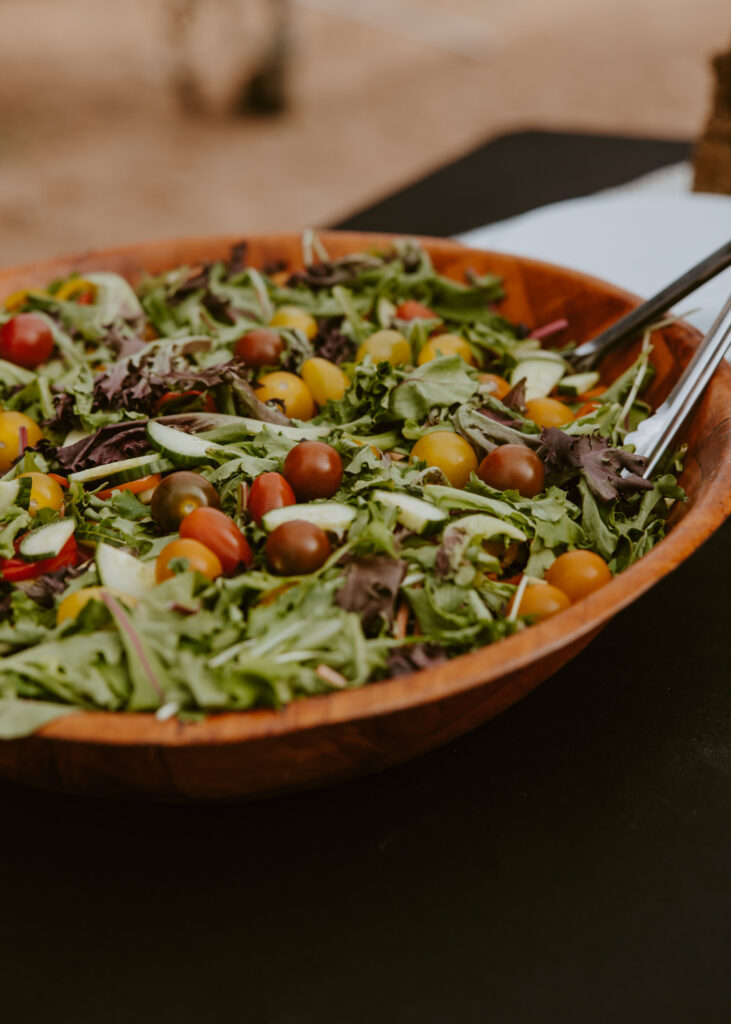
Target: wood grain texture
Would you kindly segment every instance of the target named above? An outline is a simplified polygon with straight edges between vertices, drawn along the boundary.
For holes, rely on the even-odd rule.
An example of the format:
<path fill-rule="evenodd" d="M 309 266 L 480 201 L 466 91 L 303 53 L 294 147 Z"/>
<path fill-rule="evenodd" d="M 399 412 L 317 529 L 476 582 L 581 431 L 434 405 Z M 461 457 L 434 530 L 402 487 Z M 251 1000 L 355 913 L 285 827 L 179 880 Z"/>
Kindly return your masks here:
<path fill-rule="evenodd" d="M 690 496 L 687 505 L 677 507 L 671 534 L 648 555 L 601 590 L 566 611 L 508 639 L 427 670 L 358 689 L 297 701 L 279 712 L 265 711 L 220 714 L 199 723 L 160 722 L 148 714 L 78 713 L 52 722 L 32 737 L 0 743 L 0 775 L 26 783 L 72 793 L 164 800 L 228 800 L 258 797 L 337 782 L 390 766 L 436 747 L 481 724 L 522 697 L 578 653 L 607 621 L 690 555 L 731 512 L 731 367 L 722 365 L 685 433 L 689 451 L 681 482 Z M 481 274 L 491 270 L 503 276 L 508 294 L 500 309 L 510 318 L 533 327 L 565 315 L 572 324 L 567 336 L 583 342 L 638 303 L 636 297 L 586 275 L 529 260 L 467 249 L 445 240 L 423 240 L 439 270 L 459 280 L 469 268 Z M 142 274 L 225 257 L 241 236 L 159 242 L 63 258 L 0 272 L 0 299 L 21 287 L 40 286 L 69 271 L 114 270 L 136 282 Z M 680 322 L 658 336 L 653 357 L 656 374 L 648 395 L 655 404 L 665 397 L 699 340 L 697 331 Z M 249 237 L 249 259 L 256 267 L 284 259 L 292 269 L 302 266 L 299 235 Z M 322 232 L 321 237 L 332 256 L 389 243 L 389 236 Z M 605 375 L 610 380 L 635 357 L 637 345 L 607 359 Z"/>

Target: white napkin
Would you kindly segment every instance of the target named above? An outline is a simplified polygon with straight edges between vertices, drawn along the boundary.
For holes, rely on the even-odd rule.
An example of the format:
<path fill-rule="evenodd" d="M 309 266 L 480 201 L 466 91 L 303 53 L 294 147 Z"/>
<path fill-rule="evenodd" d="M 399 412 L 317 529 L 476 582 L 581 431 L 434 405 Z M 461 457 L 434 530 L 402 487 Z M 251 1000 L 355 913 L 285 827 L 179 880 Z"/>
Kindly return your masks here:
<path fill-rule="evenodd" d="M 731 238 L 731 197 L 688 192 L 690 173 L 686 164 L 663 169 L 625 186 L 592 196 L 548 205 L 520 216 L 461 234 L 457 240 L 474 247 L 513 253 L 567 266 L 603 278 L 647 299 Z M 676 305 L 675 310 L 704 332 L 708 329 L 731 292 L 731 268 Z"/>

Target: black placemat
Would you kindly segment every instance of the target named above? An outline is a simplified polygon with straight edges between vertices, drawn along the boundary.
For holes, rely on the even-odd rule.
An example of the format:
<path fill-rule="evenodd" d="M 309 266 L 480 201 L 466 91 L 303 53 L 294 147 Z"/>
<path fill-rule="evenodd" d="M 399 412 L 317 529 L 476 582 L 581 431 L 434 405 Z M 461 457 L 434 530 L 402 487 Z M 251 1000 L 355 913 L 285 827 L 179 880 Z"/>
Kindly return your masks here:
<path fill-rule="evenodd" d="M 518 214 L 548 203 L 584 195 L 628 182 L 646 173 L 689 158 L 692 146 L 683 141 L 540 131 L 527 131 L 504 135 L 379 202 L 344 219 L 337 226 L 345 229 L 447 236 Z"/>

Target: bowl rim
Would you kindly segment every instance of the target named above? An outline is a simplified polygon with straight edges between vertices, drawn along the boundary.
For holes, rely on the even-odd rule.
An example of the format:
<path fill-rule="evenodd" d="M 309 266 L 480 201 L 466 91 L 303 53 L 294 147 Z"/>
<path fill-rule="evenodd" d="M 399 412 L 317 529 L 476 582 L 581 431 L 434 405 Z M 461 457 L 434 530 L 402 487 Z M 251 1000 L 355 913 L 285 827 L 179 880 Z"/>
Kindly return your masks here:
<path fill-rule="evenodd" d="M 600 590 L 557 615 L 500 641 L 426 669 L 359 687 L 295 700 L 282 708 L 216 712 L 199 722 L 159 721 L 153 712 L 68 711 L 40 728 L 31 739 L 105 746 L 215 746 L 253 742 L 395 714 L 417 706 L 434 704 L 478 687 L 489 687 L 492 696 L 511 684 L 531 663 L 587 639 L 612 617 L 683 562 L 731 515 L 731 459 L 718 463 L 710 489 L 657 546 Z M 136 261 L 167 246 L 227 246 L 242 240 L 265 241 L 270 247 L 299 236 L 296 232 L 242 233 L 235 235 L 209 235 L 191 238 L 159 240 L 87 251 L 0 269 L 0 287 L 6 278 L 57 272 L 61 266 L 102 265 L 104 260 L 128 256 Z M 450 239 L 387 233 L 320 231 L 323 242 L 347 236 L 354 247 L 382 244 L 398 238 L 413 237 L 427 248 L 460 258 L 471 253 L 515 260 L 519 266 L 567 272 L 577 283 L 600 289 L 633 306 L 643 301 L 639 297 L 600 278 L 557 264 L 466 246 Z M 731 366 L 723 363 L 709 388 L 731 390 Z M 702 335 L 685 321 L 677 321 L 694 346 Z"/>

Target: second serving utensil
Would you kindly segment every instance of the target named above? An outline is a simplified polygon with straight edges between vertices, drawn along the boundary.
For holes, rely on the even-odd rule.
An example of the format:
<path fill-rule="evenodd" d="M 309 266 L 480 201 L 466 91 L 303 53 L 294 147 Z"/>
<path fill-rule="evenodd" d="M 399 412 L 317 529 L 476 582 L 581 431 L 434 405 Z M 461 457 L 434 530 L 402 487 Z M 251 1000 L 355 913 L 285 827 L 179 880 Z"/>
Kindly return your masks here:
<path fill-rule="evenodd" d="M 650 459 L 643 475 L 648 478 L 655 472 L 663 456 L 675 440 L 680 429 L 698 401 L 731 344 L 731 295 L 717 318 L 665 401 L 633 431 L 625 436 L 623 445 L 633 445 L 637 453 Z"/>

